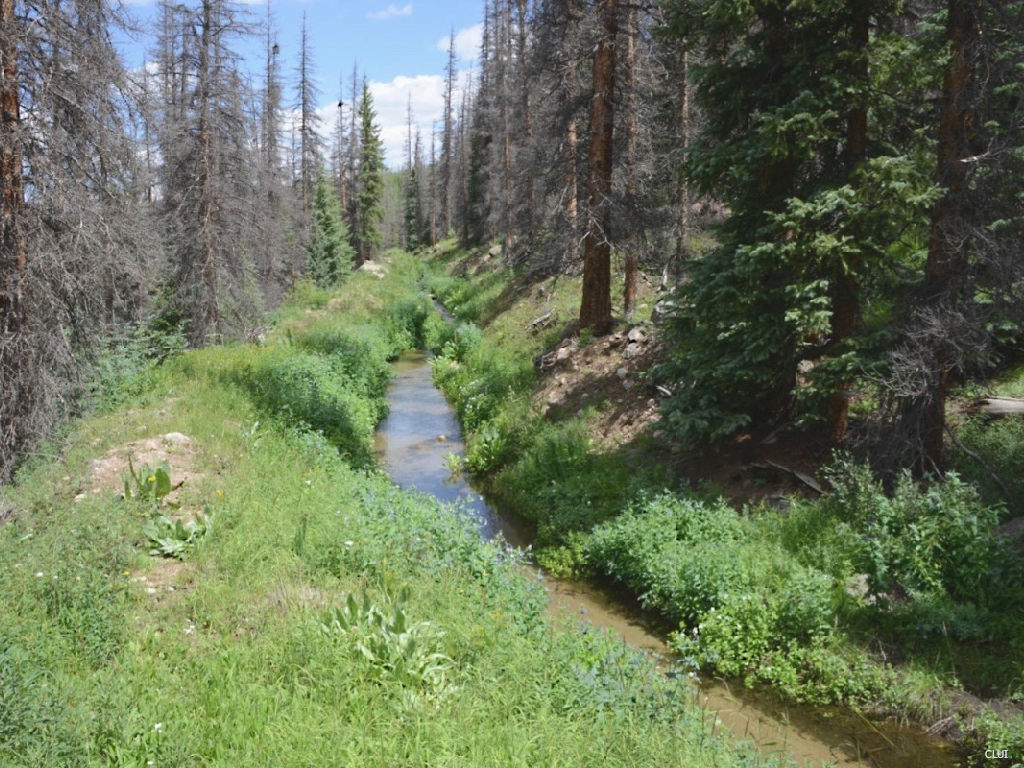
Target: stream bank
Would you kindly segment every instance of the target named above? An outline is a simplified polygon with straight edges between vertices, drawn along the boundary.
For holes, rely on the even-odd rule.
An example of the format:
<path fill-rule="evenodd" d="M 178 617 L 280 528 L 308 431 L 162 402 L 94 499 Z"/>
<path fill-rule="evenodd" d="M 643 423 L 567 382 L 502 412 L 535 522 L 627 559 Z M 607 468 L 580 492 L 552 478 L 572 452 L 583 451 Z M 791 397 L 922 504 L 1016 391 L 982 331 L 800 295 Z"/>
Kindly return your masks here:
<path fill-rule="evenodd" d="M 957 765 L 959 756 L 952 747 L 934 737 L 890 723 L 872 723 L 850 710 L 782 704 L 761 693 L 752 692 L 733 682 L 704 680 L 696 697 L 708 716 L 740 738 L 754 741 L 764 753 L 787 753 L 800 764 L 894 768 L 939 768 Z M 460 458 L 465 448 L 457 415 L 434 385 L 428 354 L 417 351 L 404 353 L 395 364 L 396 376 L 388 392 L 389 415 L 378 427 L 374 446 L 379 461 L 399 487 L 429 493 L 444 501 L 451 502 L 475 521 L 483 537 L 501 536 L 516 547 L 530 543 L 522 525 L 494 508 L 463 474 L 450 472 L 450 453 Z M 536 576 L 544 582 L 550 595 L 549 610 L 565 624 L 584 623 L 613 632 L 631 646 L 659 656 L 665 671 L 672 669 L 671 651 L 657 629 L 637 610 L 615 596 L 592 586 L 554 579 L 537 568 Z"/>

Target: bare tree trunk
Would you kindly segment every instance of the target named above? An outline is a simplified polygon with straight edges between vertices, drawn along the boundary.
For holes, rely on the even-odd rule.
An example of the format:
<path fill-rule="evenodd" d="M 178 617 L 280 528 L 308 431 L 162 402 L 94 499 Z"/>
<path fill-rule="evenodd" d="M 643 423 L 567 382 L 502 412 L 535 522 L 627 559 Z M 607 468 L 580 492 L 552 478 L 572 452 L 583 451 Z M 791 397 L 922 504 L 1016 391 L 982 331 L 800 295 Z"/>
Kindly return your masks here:
<path fill-rule="evenodd" d="M 661 291 L 667 289 L 670 272 L 674 281 L 681 266 L 689 257 L 690 207 L 690 198 L 688 184 L 684 173 L 680 169 L 677 179 L 677 238 L 675 251 L 666 264 L 660 287 Z M 680 148 L 685 159 L 688 153 L 691 130 L 691 97 L 688 81 L 689 54 L 685 50 L 680 53 L 681 70 L 679 74 L 678 90 L 679 100 L 679 136 Z"/>
<path fill-rule="evenodd" d="M 17 37 L 15 33 L 14 0 L 0 0 L 0 123 L 2 127 L 0 138 L 0 378 L 0 478 L 6 478 L 15 452 L 25 438 L 26 420 L 31 409 L 28 402 L 30 370 L 24 355 L 29 351 L 23 339 L 28 326 L 25 298 L 26 268 L 27 264 L 25 243 L 19 226 L 23 202 L 22 159 L 17 137 L 20 126 L 20 113 L 17 60 Z"/>
<path fill-rule="evenodd" d="M 569 234 L 569 240 L 566 255 L 566 261 L 569 268 L 575 269 L 580 259 L 578 232 L 578 179 L 577 174 L 578 152 L 578 130 L 574 107 L 577 95 L 575 62 L 570 43 L 571 36 L 567 27 L 565 38 L 565 63 L 564 84 L 566 98 L 573 110 L 569 117 L 566 134 L 567 169 L 564 183 L 565 187 L 565 197 L 564 208 Z M 567 0 L 568 25 L 573 25 L 578 22 L 576 0 Z"/>
<path fill-rule="evenodd" d="M 603 31 L 594 56 L 590 128 L 591 138 L 588 159 L 588 230 L 584 240 L 584 263 L 580 318 L 581 328 L 588 328 L 598 335 L 606 334 L 612 327 L 610 284 L 610 263 L 611 245 L 609 236 L 614 120 L 615 46 L 617 30 L 618 0 L 603 0 L 600 10 Z"/>
<path fill-rule="evenodd" d="M 854 55 L 853 74 L 862 91 L 856 97 L 847 117 L 846 160 L 850 175 L 867 159 L 868 125 L 867 92 L 869 74 L 866 50 L 869 39 L 869 10 L 860 4 L 851 29 L 851 42 Z M 859 287 L 857 277 L 858 263 L 851 263 L 844 266 L 840 265 L 833 277 L 832 295 L 831 346 L 835 347 L 852 336 L 859 320 Z M 829 418 L 832 439 L 839 442 L 845 435 L 848 423 L 850 381 L 842 381 L 838 392 L 831 398 Z"/>
<path fill-rule="evenodd" d="M 440 218 L 444 228 L 442 237 L 446 237 L 452 226 L 452 204 L 451 199 L 452 177 L 452 165 L 454 141 L 454 129 L 453 100 L 456 71 L 455 35 L 453 30 L 450 35 L 447 62 L 445 72 L 446 79 L 445 83 L 441 157 L 440 192 Z"/>
<path fill-rule="evenodd" d="M 638 195 L 636 170 L 637 116 L 635 77 L 635 10 L 631 6 L 627 12 L 626 27 L 624 73 L 626 100 L 626 128 L 627 132 L 626 145 L 625 169 L 627 176 L 627 192 L 630 207 L 634 205 Z M 638 247 L 635 222 L 631 220 L 629 236 L 626 241 L 623 300 L 623 313 L 628 319 L 635 312 L 637 297 L 638 259 Z"/>
<path fill-rule="evenodd" d="M 509 82 L 510 73 L 508 63 L 511 57 L 511 0 L 507 1 L 499 30 L 499 61 L 503 62 L 501 72 L 500 111 L 503 139 L 502 153 L 504 214 L 503 219 L 503 255 L 506 259 L 510 258 L 514 242 L 513 227 L 513 203 L 511 145 L 511 123 L 509 113 L 509 105 L 511 96 Z"/>
<path fill-rule="evenodd" d="M 529 75 L 527 64 L 527 0 L 517 0 L 517 17 L 518 21 L 517 40 L 517 60 L 520 76 L 520 95 L 523 118 L 523 134 L 521 138 L 522 145 L 532 152 L 532 133 L 533 129 L 531 107 Z M 525 164 L 525 189 L 524 200 L 526 208 L 525 213 L 527 248 L 532 252 L 534 244 L 536 203 L 534 189 L 534 171 L 532 159 L 526 159 Z"/>
<path fill-rule="evenodd" d="M 195 342 L 197 346 L 205 343 L 211 331 L 215 332 L 219 323 L 218 290 L 218 268 L 213 217 L 215 204 L 212 134 L 212 84 L 214 64 L 211 57 L 213 17 L 213 0 L 203 0 L 202 30 L 199 54 L 199 101 L 200 187 L 199 216 L 202 259 L 203 304 L 201 326 L 195 332 Z"/>
<path fill-rule="evenodd" d="M 947 32 L 950 58 L 945 75 L 940 106 L 937 157 L 937 179 L 945 192 L 933 207 L 925 273 L 923 302 L 929 306 L 950 307 L 957 299 L 966 269 L 966 259 L 963 227 L 966 211 L 967 165 L 961 160 L 969 154 L 969 134 L 973 116 L 969 92 L 973 75 L 972 60 L 978 41 L 977 3 L 970 0 L 949 0 Z M 918 471 L 942 470 L 944 459 L 945 404 L 951 365 L 950 354 L 940 339 L 933 342 L 933 369 L 929 389 L 924 397 L 922 419 L 922 460 Z"/>

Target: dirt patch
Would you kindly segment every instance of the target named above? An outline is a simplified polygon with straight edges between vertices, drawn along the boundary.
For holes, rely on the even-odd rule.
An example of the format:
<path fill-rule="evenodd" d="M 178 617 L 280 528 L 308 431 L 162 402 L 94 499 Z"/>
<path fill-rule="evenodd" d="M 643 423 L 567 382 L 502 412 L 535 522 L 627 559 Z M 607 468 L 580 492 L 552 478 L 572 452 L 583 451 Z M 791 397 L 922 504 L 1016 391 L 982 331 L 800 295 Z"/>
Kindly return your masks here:
<path fill-rule="evenodd" d="M 555 420 L 572 416 L 589 407 L 595 408 L 597 415 L 591 436 L 602 446 L 611 448 L 634 442 L 641 434 L 653 427 L 660 417 L 660 401 L 667 393 L 651 383 L 648 375 L 651 368 L 664 352 L 651 325 L 636 325 L 581 346 L 578 337 L 566 338 L 554 349 L 536 359 L 535 364 L 541 375 L 540 384 L 534 394 L 534 406 L 548 417 Z"/>
<path fill-rule="evenodd" d="M 534 359 L 540 382 L 533 399 L 535 408 L 551 420 L 570 418 L 586 408 L 595 408 L 596 418 L 591 424 L 591 438 L 606 450 L 626 446 L 638 461 L 653 460 L 673 467 L 679 477 L 688 479 L 691 486 L 710 486 L 736 504 L 764 501 L 784 508 L 787 495 L 817 495 L 821 485 L 815 474 L 828 457 L 830 444 L 826 438 L 807 431 L 782 432 L 764 435 L 742 432 L 712 449 L 689 450 L 671 441 L 659 425 L 663 402 L 672 392 L 654 382 L 650 369 L 665 356 L 665 347 L 652 324 L 636 324 L 581 346 L 576 328 L 568 327 L 560 344 Z"/>
<path fill-rule="evenodd" d="M 184 562 L 170 558 L 152 557 L 147 570 L 132 573 L 132 580 L 145 595 L 152 605 L 162 605 L 178 599 L 194 586 L 194 569 Z"/>
<path fill-rule="evenodd" d="M 203 475 L 194 468 L 199 451 L 192 438 L 181 433 L 172 432 L 163 435 L 133 441 L 109 451 L 91 464 L 90 494 L 98 494 L 105 491 L 119 491 L 123 489 L 124 478 L 129 472 L 129 460 L 137 473 L 146 467 L 152 468 L 167 467 L 173 484 L 181 487 L 167 496 L 166 501 L 179 504 L 181 491 L 194 485 Z"/>

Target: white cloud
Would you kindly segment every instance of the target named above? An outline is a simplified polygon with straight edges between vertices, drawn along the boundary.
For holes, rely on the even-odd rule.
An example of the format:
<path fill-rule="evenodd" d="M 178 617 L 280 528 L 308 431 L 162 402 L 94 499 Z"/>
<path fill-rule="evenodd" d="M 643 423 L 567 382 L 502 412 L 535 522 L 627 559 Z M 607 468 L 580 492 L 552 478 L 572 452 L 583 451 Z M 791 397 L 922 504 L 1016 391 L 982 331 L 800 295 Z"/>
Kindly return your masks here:
<path fill-rule="evenodd" d="M 483 35 L 483 23 L 479 23 L 470 27 L 463 28 L 455 32 L 455 49 L 459 62 L 468 63 L 479 59 Z M 446 36 L 437 40 L 437 50 L 448 52 L 450 37 Z"/>
<path fill-rule="evenodd" d="M 423 74 L 411 76 L 400 75 L 387 82 L 370 81 L 369 86 L 385 152 L 386 165 L 391 168 L 402 168 L 405 162 L 405 146 L 408 134 L 407 121 L 407 106 L 411 98 L 414 139 L 416 130 L 420 131 L 423 151 L 426 156 L 430 152 L 431 131 L 436 127 L 440 130 L 444 101 L 444 77 L 439 74 Z M 317 110 L 322 122 L 322 133 L 329 146 L 333 139 L 333 132 L 337 117 L 337 103 L 329 103 Z M 469 81 L 468 72 L 461 72 L 458 81 L 459 85 L 454 97 L 456 110 Z"/>
<path fill-rule="evenodd" d="M 385 20 L 396 17 L 408 16 L 413 13 L 413 5 L 408 3 L 401 7 L 399 7 L 392 3 L 385 8 L 377 11 L 367 13 L 366 17 L 372 20 Z"/>

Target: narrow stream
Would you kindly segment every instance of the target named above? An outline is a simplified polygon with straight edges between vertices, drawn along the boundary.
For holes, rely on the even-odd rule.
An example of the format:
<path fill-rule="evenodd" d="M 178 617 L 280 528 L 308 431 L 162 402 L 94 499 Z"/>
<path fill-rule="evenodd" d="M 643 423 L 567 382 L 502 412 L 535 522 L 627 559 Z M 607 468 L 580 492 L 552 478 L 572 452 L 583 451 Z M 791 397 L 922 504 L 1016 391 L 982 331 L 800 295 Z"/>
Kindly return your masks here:
<path fill-rule="evenodd" d="M 958 765 L 957 752 L 937 738 L 888 723 L 873 723 L 848 710 L 782 704 L 765 695 L 722 681 L 704 681 L 697 696 L 708 717 L 740 737 L 754 742 L 766 753 L 787 752 L 801 765 L 848 767 L 857 766 L 884 768 L 941 768 Z M 390 414 L 378 427 L 375 447 L 380 463 L 399 487 L 430 493 L 445 501 L 460 503 L 460 508 L 475 519 L 486 539 L 500 534 L 514 546 L 528 544 L 522 531 L 508 518 L 500 514 L 460 475 L 453 475 L 446 466 L 447 454 L 463 455 L 464 445 L 457 416 L 433 383 L 428 354 L 418 351 L 406 353 L 395 363 L 396 376 L 388 393 Z M 550 612 L 569 626 L 583 621 L 615 632 L 629 645 L 667 658 L 672 655 L 666 643 L 635 608 L 592 586 L 561 581 L 541 574 L 550 594 Z"/>

